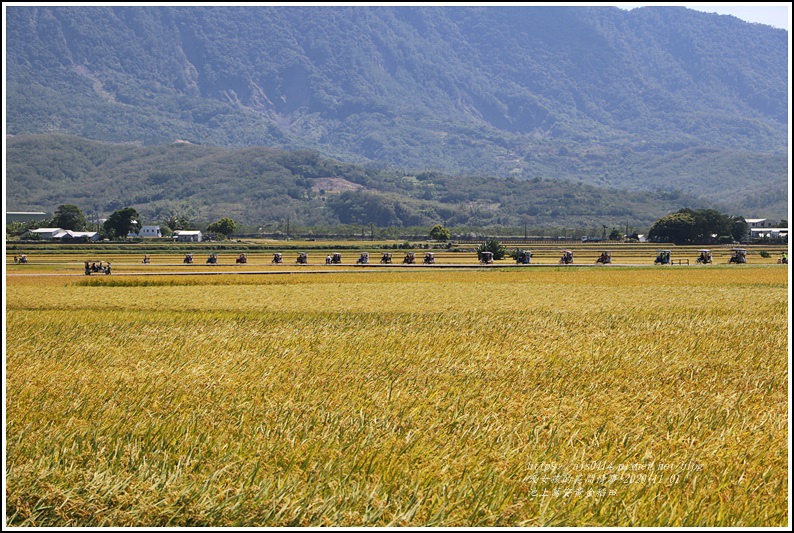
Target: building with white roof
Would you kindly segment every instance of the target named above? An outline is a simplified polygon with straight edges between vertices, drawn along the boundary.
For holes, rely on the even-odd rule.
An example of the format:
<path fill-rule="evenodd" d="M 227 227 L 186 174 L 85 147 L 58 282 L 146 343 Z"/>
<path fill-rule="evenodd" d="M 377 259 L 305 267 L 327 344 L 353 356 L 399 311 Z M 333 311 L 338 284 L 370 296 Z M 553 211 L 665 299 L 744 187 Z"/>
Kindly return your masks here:
<path fill-rule="evenodd" d="M 39 228 L 37 229 L 31 230 L 27 233 L 37 235 L 42 239 L 48 240 L 79 239 L 90 240 L 95 241 L 99 239 L 98 232 L 93 231 L 85 232 L 66 230 L 59 228 Z"/>
<path fill-rule="evenodd" d="M 130 232 L 127 237 L 143 237 L 141 238 L 149 237 L 162 237 L 160 226 L 145 225 L 141 227 L 138 233 Z"/>
<path fill-rule="evenodd" d="M 749 227 L 749 240 L 758 239 L 771 238 L 773 239 L 780 238 L 788 240 L 788 228 L 775 227 L 773 222 L 768 219 L 745 219 Z"/>
<path fill-rule="evenodd" d="M 198 230 L 178 230 L 174 231 L 173 238 L 178 242 L 202 242 L 202 232 Z"/>

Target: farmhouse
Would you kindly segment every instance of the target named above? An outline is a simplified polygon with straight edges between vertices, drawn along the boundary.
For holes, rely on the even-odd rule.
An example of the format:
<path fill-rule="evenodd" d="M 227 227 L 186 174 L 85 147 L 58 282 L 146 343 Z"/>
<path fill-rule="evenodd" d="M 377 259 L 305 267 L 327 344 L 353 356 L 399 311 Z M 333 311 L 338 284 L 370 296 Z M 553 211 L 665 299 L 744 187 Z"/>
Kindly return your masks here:
<path fill-rule="evenodd" d="M 142 226 L 139 232 L 137 233 L 130 232 L 129 237 L 163 237 L 159 226 Z"/>
<path fill-rule="evenodd" d="M 773 225 L 771 221 L 767 219 L 746 219 L 747 224 L 751 229 L 758 228 L 771 228 Z"/>
<path fill-rule="evenodd" d="M 174 232 L 173 238 L 178 242 L 202 242 L 202 235 L 201 231 L 195 230 L 178 230 Z"/>

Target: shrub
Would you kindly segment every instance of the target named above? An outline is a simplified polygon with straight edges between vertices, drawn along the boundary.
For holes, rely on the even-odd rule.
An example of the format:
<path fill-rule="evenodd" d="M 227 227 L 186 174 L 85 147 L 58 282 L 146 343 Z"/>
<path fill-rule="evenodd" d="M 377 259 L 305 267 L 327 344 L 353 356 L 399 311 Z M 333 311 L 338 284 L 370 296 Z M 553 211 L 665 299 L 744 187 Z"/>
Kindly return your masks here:
<path fill-rule="evenodd" d="M 476 252 L 477 250 L 478 259 L 481 258 L 482 252 L 493 252 L 493 260 L 499 260 L 504 259 L 507 252 L 506 248 L 497 240 L 493 238 L 488 238 L 486 242 L 477 247 Z"/>

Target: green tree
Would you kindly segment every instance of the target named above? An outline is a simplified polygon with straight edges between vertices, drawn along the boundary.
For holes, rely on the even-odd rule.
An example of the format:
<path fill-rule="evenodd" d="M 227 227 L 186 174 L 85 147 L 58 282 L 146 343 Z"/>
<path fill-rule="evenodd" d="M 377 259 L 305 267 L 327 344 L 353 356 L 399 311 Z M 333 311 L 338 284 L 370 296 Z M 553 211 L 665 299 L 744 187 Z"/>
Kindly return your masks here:
<path fill-rule="evenodd" d="M 731 221 L 729 217 L 713 209 L 701 209 L 693 212 L 689 211 L 693 214 L 695 222 L 694 229 L 694 235 L 691 239 L 692 242 L 699 243 L 709 243 L 713 241 L 712 235 L 721 236 L 729 235 L 731 232 Z"/>
<path fill-rule="evenodd" d="M 430 239 L 434 240 L 443 241 L 448 241 L 451 235 L 449 229 L 445 227 L 440 224 L 437 224 L 430 230 L 429 235 Z"/>
<path fill-rule="evenodd" d="M 660 242 L 672 242 L 678 244 L 684 244 L 692 241 L 695 235 L 695 218 L 693 213 L 688 210 L 683 210 L 666 216 L 658 220 L 652 225 L 648 234 L 648 238 L 653 241 Z"/>
<path fill-rule="evenodd" d="M 207 227 L 207 231 L 213 233 L 222 234 L 227 238 L 233 233 L 237 226 L 234 220 L 228 217 L 224 217 L 219 220 L 208 225 Z"/>
<path fill-rule="evenodd" d="M 190 221 L 185 216 L 173 214 L 163 221 L 163 225 L 169 228 L 172 232 L 178 230 L 189 230 L 194 229 Z"/>
<path fill-rule="evenodd" d="M 734 240 L 743 240 L 750 231 L 745 220 L 740 217 L 735 218 L 725 215 L 714 209 L 707 209 L 693 210 L 686 208 L 661 218 L 654 223 L 649 232 L 649 239 L 658 242 L 672 242 L 678 244 L 694 243 L 703 244 Z"/>
<path fill-rule="evenodd" d="M 621 232 L 615 228 L 613 228 L 609 235 L 609 240 L 615 241 L 620 240 L 621 240 L 622 236 Z"/>
<path fill-rule="evenodd" d="M 83 231 L 88 227 L 88 223 L 82 211 L 78 206 L 69 204 L 59 205 L 55 212 L 52 221 L 53 227 L 55 227 L 75 231 Z"/>
<path fill-rule="evenodd" d="M 730 235 L 732 236 L 734 241 L 740 242 L 745 241 L 749 238 L 750 234 L 750 230 L 749 225 L 743 217 L 739 216 L 737 217 L 733 217 L 731 223 Z"/>
<path fill-rule="evenodd" d="M 505 247 L 501 243 L 501 242 L 493 238 L 488 238 L 486 242 L 477 247 L 477 251 L 478 259 L 480 259 L 482 252 L 493 252 L 493 260 L 500 260 L 505 258 L 507 251 Z"/>
<path fill-rule="evenodd" d="M 44 227 L 52 227 L 50 220 L 47 219 L 43 220 L 34 220 L 22 222 L 11 222 L 6 225 L 6 234 L 9 236 L 19 236 L 23 235 L 29 231 L 32 230 Z M 36 233 L 31 235 L 37 235 Z"/>
<path fill-rule="evenodd" d="M 142 224 L 137 220 L 140 218 L 138 213 L 133 207 L 126 207 L 113 212 L 103 225 L 104 230 L 106 235 L 111 238 L 120 238 L 125 239 L 130 232 L 136 232 L 140 230 Z"/>

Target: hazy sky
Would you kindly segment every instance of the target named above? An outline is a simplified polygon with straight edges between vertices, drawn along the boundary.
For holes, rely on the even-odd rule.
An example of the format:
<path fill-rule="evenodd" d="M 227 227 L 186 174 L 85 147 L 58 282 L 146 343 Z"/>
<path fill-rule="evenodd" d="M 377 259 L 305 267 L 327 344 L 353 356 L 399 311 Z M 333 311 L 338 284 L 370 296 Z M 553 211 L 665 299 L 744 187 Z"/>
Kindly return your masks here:
<path fill-rule="evenodd" d="M 646 3 L 617 3 L 611 4 L 626 9 L 643 6 L 663 5 L 672 6 L 681 6 L 691 9 L 707 12 L 734 16 L 745 21 L 765 24 L 791 31 L 791 4 L 787 2 L 763 2 L 759 3 L 739 2 L 702 2 L 686 3 L 664 2 L 650 2 Z"/>

